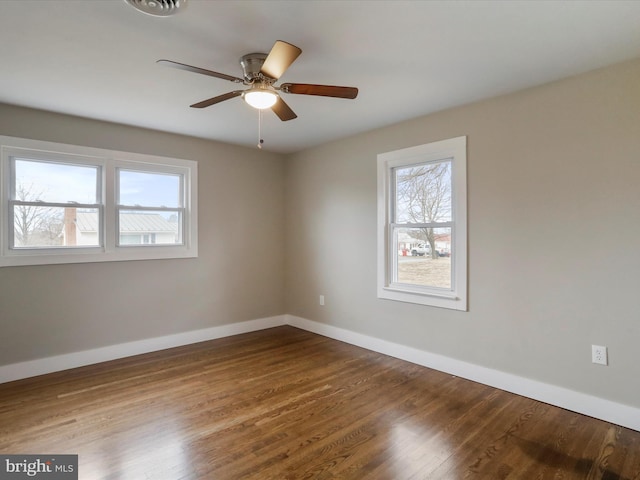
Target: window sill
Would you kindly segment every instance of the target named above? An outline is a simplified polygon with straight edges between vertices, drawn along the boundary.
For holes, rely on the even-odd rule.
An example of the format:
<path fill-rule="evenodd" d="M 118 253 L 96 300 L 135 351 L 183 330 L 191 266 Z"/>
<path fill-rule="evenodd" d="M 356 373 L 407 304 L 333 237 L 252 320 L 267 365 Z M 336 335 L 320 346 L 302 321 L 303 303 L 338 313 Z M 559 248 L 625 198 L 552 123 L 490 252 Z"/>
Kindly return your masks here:
<path fill-rule="evenodd" d="M 156 247 L 139 247 L 135 249 L 122 248 L 115 251 L 106 251 L 102 248 L 98 247 L 83 248 L 65 252 L 52 252 L 48 250 L 36 253 L 35 251 L 19 251 L 0 257 L 0 267 L 56 264 L 89 263 L 96 263 L 116 261 L 154 260 L 188 258 L 194 258 L 198 256 L 197 247 L 190 248 L 183 246 L 160 246 Z"/>
<path fill-rule="evenodd" d="M 388 300 L 398 301 L 436 307 L 463 311 L 467 311 L 467 306 L 461 298 L 453 292 L 449 293 L 441 292 L 434 292 L 414 289 L 396 286 L 386 286 L 378 288 L 378 298 Z"/>

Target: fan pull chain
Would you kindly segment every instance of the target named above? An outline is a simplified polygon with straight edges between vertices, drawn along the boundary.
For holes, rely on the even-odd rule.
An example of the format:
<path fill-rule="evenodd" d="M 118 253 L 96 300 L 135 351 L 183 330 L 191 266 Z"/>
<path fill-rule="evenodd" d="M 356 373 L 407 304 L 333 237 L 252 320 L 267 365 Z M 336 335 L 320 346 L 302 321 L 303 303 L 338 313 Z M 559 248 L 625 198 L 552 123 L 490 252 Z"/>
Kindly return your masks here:
<path fill-rule="evenodd" d="M 262 149 L 262 144 L 263 146 L 264 141 L 262 138 L 261 127 L 262 129 L 262 110 L 258 108 L 259 122 L 258 136 L 259 140 L 258 145 L 257 144 L 258 149 Z"/>

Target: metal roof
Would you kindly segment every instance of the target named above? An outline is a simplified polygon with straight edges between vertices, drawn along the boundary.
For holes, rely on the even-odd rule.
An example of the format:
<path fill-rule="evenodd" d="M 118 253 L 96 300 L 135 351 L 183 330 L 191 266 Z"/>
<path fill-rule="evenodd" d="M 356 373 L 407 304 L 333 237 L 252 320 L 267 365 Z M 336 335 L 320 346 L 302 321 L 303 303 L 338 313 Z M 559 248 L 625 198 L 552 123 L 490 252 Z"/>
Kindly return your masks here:
<path fill-rule="evenodd" d="M 122 212 L 120 215 L 120 233 L 175 233 L 178 229 L 178 223 L 166 220 L 162 215 L 155 213 L 134 213 Z M 76 220 L 77 228 L 82 232 L 98 232 L 98 217 L 97 213 L 89 212 L 79 212 L 76 213 Z"/>

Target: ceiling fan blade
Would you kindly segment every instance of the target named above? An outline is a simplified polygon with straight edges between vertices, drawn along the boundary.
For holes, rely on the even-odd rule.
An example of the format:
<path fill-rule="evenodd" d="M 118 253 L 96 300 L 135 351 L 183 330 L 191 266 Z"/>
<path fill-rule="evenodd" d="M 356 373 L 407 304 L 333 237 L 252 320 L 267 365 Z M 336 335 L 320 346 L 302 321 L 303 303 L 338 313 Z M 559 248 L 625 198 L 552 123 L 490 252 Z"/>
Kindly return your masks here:
<path fill-rule="evenodd" d="M 168 60 L 160 59 L 156 63 L 170 67 L 183 70 L 210 76 L 222 79 L 231 81 L 237 83 L 243 83 L 243 80 L 237 77 L 232 76 L 221 73 L 208 70 L 201 68 L 188 65 Z"/>
<path fill-rule="evenodd" d="M 286 121 L 291 120 L 297 118 L 297 116 L 281 97 L 278 96 L 276 103 L 271 107 L 272 111 L 281 119 L 279 120 Z"/>
<path fill-rule="evenodd" d="M 195 108 L 204 108 L 221 102 L 229 99 L 237 97 L 242 95 L 243 91 L 233 91 L 225 94 L 221 95 L 190 105 L 190 107 Z"/>
<path fill-rule="evenodd" d="M 262 74 L 273 79 L 279 79 L 302 52 L 300 48 L 286 42 L 278 40 L 275 43 L 263 64 L 260 71 Z"/>
<path fill-rule="evenodd" d="M 335 86 L 308 84 L 286 83 L 281 85 L 280 89 L 286 93 L 295 94 L 312 95 L 334 97 L 338 98 L 355 99 L 358 94 L 358 89 L 354 87 Z"/>

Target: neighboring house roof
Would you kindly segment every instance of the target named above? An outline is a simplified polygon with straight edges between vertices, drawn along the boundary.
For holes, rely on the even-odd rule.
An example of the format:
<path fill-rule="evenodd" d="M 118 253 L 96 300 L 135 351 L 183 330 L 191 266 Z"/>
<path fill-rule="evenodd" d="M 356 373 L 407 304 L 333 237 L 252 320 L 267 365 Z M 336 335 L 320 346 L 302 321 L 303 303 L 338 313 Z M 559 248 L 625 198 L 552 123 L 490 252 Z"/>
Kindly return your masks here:
<path fill-rule="evenodd" d="M 424 243 L 425 241 L 424 239 L 416 238 L 408 234 L 403 232 L 398 232 L 398 241 L 401 242 L 420 243 Z M 440 234 L 436 233 L 433 238 L 437 241 L 450 242 L 451 240 L 451 234 Z"/>
<path fill-rule="evenodd" d="M 178 224 L 167 220 L 159 214 L 151 213 L 122 213 L 120 216 L 120 233 L 175 233 L 178 229 Z M 98 218 L 97 214 L 89 212 L 76 212 L 76 224 L 79 231 L 84 232 L 98 232 Z"/>

